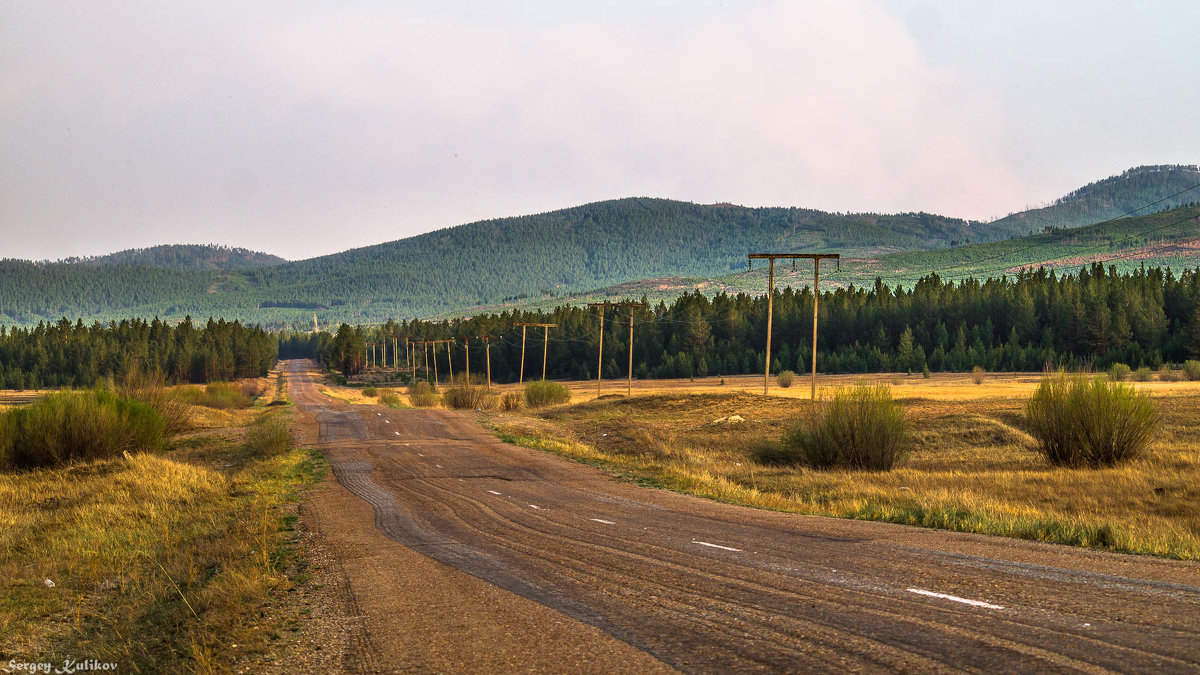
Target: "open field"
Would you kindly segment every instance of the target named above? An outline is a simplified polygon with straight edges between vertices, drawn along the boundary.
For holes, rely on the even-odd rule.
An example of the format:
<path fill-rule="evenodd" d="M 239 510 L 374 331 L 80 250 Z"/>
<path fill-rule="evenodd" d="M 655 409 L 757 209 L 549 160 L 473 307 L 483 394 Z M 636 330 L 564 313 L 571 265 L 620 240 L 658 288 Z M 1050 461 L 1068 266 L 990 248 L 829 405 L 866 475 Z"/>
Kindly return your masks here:
<path fill-rule="evenodd" d="M 917 445 L 908 463 L 892 472 L 828 471 L 761 465 L 751 458 L 757 445 L 778 441 L 784 430 L 808 413 L 809 381 L 800 377 L 789 390 L 772 385 L 770 397 L 761 396 L 761 377 L 746 376 L 688 381 L 634 381 L 634 398 L 624 398 L 625 382 L 605 382 L 601 400 L 596 400 L 594 382 L 571 382 L 574 403 L 537 412 L 485 413 L 485 421 L 505 440 L 604 467 L 637 482 L 751 506 L 812 514 L 885 521 L 1188 559 L 1200 559 L 1200 429 L 1194 414 L 1200 403 L 1200 383 L 1174 382 L 1132 383 L 1140 390 L 1149 392 L 1162 414 L 1162 427 L 1147 456 L 1117 469 L 1067 469 L 1051 467 L 1033 449 L 1032 440 L 1023 429 L 1023 405 L 1041 378 L 1036 374 L 988 374 L 981 385 L 973 384 L 970 374 L 938 374 L 926 379 L 918 375 L 819 376 L 819 391 L 861 381 L 890 383 L 912 426 Z M 745 418 L 742 422 L 716 422 L 733 415 Z"/>
<path fill-rule="evenodd" d="M 292 525 L 300 492 L 324 472 L 323 460 L 304 449 L 266 455 L 246 440 L 251 429 L 265 417 L 290 419 L 290 407 L 271 378 L 258 381 L 259 396 L 249 408 L 219 409 L 197 405 L 187 406 L 187 428 L 167 450 L 48 469 L 0 474 L 0 658 L 60 662 L 67 658 L 117 663 L 121 672 L 226 672 L 270 661 L 279 650 L 281 635 L 300 626 L 302 607 L 281 600 L 305 575 Z"/>

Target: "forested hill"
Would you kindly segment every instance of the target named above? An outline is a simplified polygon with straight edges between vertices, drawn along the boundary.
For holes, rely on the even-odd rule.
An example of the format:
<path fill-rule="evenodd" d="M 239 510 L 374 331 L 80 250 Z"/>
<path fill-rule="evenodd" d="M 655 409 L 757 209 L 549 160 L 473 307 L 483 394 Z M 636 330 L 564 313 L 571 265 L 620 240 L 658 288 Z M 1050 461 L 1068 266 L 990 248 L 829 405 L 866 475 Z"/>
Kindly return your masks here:
<path fill-rule="evenodd" d="M 980 261 L 979 243 L 1008 239 L 1016 225 L 1001 226 L 926 214 L 840 214 L 794 208 L 749 208 L 725 204 L 705 205 L 660 199 L 632 198 L 597 203 L 535 215 L 471 223 L 397 241 L 307 260 L 246 269 L 221 269 L 210 255 L 187 256 L 187 247 L 166 247 L 116 254 L 100 264 L 0 261 L 0 323 L 30 324 L 65 317 L 107 321 L 131 316 L 173 318 L 214 316 L 273 325 L 310 326 L 314 312 L 322 323 L 343 322 L 362 323 L 463 312 L 475 307 L 528 302 L 635 281 L 668 277 L 715 278 L 744 270 L 748 251 L 836 252 L 862 260 L 869 273 L 911 275 L 931 260 L 897 260 L 903 250 L 953 258 L 961 251 Z M 1095 203 L 1120 212 L 1155 201 L 1200 181 L 1193 169 L 1148 166 L 1088 186 L 1059 201 L 1057 222 L 1067 222 L 1070 208 L 1077 218 Z M 254 258 L 231 249 L 212 248 L 227 260 Z M 1104 253 L 1104 247 L 1092 250 L 1055 251 L 1055 255 Z M 1199 190 L 1179 196 L 1175 201 L 1200 200 Z M 1021 264 L 1027 261 L 1007 255 L 996 263 Z M 1040 247 L 1036 253 L 1050 255 L 1049 247 Z M 1160 244 L 1169 233 L 1156 233 Z"/>
<path fill-rule="evenodd" d="M 1200 198 L 1195 190 L 1172 196 L 1200 183 L 1200 167 L 1193 165 L 1159 165 L 1133 168 L 1115 176 L 1091 183 L 1064 196 L 1047 206 L 1015 213 L 984 225 L 994 236 L 979 241 L 1004 239 L 1010 236 L 1041 233 L 1047 228 L 1074 228 L 1118 217 L 1159 200 L 1164 200 L 1149 208 L 1138 211 L 1135 215 L 1145 215 L 1195 202 Z"/>
<path fill-rule="evenodd" d="M 70 259 L 61 262 L 94 265 L 128 265 L 152 267 L 180 271 L 216 270 L 229 271 L 249 269 L 280 264 L 288 261 L 277 256 L 247 249 L 215 245 L 161 245 L 148 248 L 129 249 L 105 255 Z"/>

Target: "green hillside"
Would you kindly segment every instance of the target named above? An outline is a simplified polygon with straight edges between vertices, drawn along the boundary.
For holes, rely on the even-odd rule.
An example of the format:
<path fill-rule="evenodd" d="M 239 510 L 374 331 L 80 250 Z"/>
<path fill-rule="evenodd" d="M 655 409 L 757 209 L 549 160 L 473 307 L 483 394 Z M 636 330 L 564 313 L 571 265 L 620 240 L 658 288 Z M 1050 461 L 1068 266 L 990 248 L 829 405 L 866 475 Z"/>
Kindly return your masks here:
<path fill-rule="evenodd" d="M 69 259 L 63 262 L 91 265 L 131 265 L 152 267 L 180 271 L 200 271 L 205 270 L 228 271 L 249 269 L 280 264 L 288 261 L 277 256 L 246 249 L 215 245 L 161 245 L 148 248 L 130 249 L 100 256 Z"/>
<path fill-rule="evenodd" d="M 1133 168 L 1121 174 L 1088 184 L 1044 207 L 1018 212 L 992 222 L 986 226 L 995 234 L 990 238 L 981 238 L 977 241 L 993 240 L 1042 232 L 1047 228 L 1074 228 L 1118 217 L 1154 202 L 1163 201 L 1135 214 L 1142 215 L 1178 207 L 1198 200 L 1196 190 L 1176 194 L 1200 183 L 1200 168 L 1193 165 L 1159 165 Z"/>
<path fill-rule="evenodd" d="M 996 274 L 1027 262 L 1103 253 L 1180 236 L 1186 228 L 1167 228 L 1145 235 L 1145 242 L 1125 237 L 1146 222 L 1135 218 L 1065 235 L 1053 225 L 1040 226 L 1032 239 L 1007 239 L 1017 223 L 1069 223 L 1095 213 L 1133 209 L 1200 182 L 1194 168 L 1145 167 L 1081 188 L 1049 208 L 987 224 L 927 214 L 840 214 L 793 208 L 749 208 L 725 204 L 704 205 L 660 199 L 634 198 L 602 202 L 535 215 L 476 222 L 401 240 L 307 260 L 269 264 L 275 257 L 222 247 L 164 246 L 73 262 L 0 261 L 0 324 L 27 325 L 64 316 L 104 321 L 131 316 L 172 318 L 217 316 L 278 326 L 309 326 L 315 313 L 321 322 L 370 323 L 395 318 L 461 314 L 474 308 L 562 302 L 562 298 L 620 284 L 639 291 L 669 292 L 703 283 L 711 289 L 760 290 L 764 282 L 744 273 L 747 251 L 839 252 L 847 259 L 841 271 L 829 274 L 830 283 L 870 280 L 877 275 L 893 281 L 913 281 L 925 272 Z M 1191 251 L 1162 251 L 1145 255 L 1147 264 L 1158 258 L 1186 262 Z M 780 270 L 783 283 L 804 283 L 809 271 Z M 1198 200 L 1197 190 L 1169 199 L 1153 208 L 1184 199 Z M 683 278 L 673 282 L 638 283 L 638 279 Z M 1062 265 L 1076 267 L 1084 260 L 1069 260 Z M 1033 245 L 1028 254 L 1014 249 Z"/>

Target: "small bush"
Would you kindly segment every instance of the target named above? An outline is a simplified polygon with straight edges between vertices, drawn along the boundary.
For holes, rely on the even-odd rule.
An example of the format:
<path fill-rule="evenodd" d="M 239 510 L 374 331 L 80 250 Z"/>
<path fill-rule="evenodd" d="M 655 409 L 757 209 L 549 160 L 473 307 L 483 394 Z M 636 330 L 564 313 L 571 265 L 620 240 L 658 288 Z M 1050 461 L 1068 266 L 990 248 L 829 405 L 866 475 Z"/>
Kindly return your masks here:
<path fill-rule="evenodd" d="M 469 380 L 461 377 L 455 380 L 456 384 L 446 389 L 443 395 L 443 401 L 448 407 L 458 409 L 483 409 L 487 410 L 495 408 L 498 403 L 498 395 L 485 387 L 482 377 L 473 375 Z"/>
<path fill-rule="evenodd" d="M 979 366 L 975 366 L 972 370 L 972 381 L 978 385 L 983 383 L 985 377 L 986 371 L 983 367 Z"/>
<path fill-rule="evenodd" d="M 1110 381 L 1118 382 L 1122 382 L 1128 379 L 1131 373 L 1131 369 L 1128 365 L 1121 363 L 1114 363 L 1110 368 L 1108 373 Z"/>
<path fill-rule="evenodd" d="M 1200 360 L 1188 360 L 1183 363 L 1183 373 L 1185 378 L 1189 381 L 1200 381 Z"/>
<path fill-rule="evenodd" d="M 269 456 L 281 455 L 289 451 L 293 446 L 291 433 L 287 419 L 279 415 L 262 415 L 253 425 L 247 435 L 244 446 L 248 451 L 258 455 Z"/>
<path fill-rule="evenodd" d="M 363 395 L 369 397 L 378 397 L 379 393 L 376 387 L 367 387 L 362 390 Z"/>
<path fill-rule="evenodd" d="M 1150 382 L 1152 374 L 1150 367 L 1143 366 L 1133 371 L 1132 376 L 1133 380 L 1140 382 Z"/>
<path fill-rule="evenodd" d="M 795 375 L 794 371 L 788 370 L 784 370 L 777 375 L 777 382 L 781 388 L 790 388 L 794 381 Z"/>
<path fill-rule="evenodd" d="M 570 402 L 571 396 L 569 389 L 561 383 L 542 380 L 544 381 L 533 381 L 526 384 L 524 394 L 525 401 L 528 406 L 533 408 Z"/>
<path fill-rule="evenodd" d="M 500 400 L 500 405 L 503 410 L 508 411 L 518 410 L 524 407 L 524 396 L 522 392 L 516 391 L 505 393 Z"/>
<path fill-rule="evenodd" d="M 409 386 L 408 391 L 408 396 L 411 404 L 416 407 L 433 407 L 437 406 L 440 400 L 440 396 L 434 389 L 430 383 L 426 381 L 418 381 Z"/>
<path fill-rule="evenodd" d="M 30 405 L 13 409 L 0 415 L 0 469 L 56 466 L 74 460 L 86 461 L 111 457 L 126 451 L 155 450 L 161 448 L 168 436 L 164 418 L 148 404 L 124 398 L 112 390 L 99 389 L 89 392 L 59 392 L 39 398 Z"/>
<path fill-rule="evenodd" d="M 927 365 L 923 367 L 922 375 L 924 379 L 930 379 L 931 377 L 931 373 Z"/>
<path fill-rule="evenodd" d="M 401 405 L 400 397 L 393 391 L 389 390 L 383 390 L 379 396 L 379 400 L 382 404 L 392 408 L 399 408 Z"/>
<path fill-rule="evenodd" d="M 1075 467 L 1113 466 L 1130 460 L 1141 454 L 1149 444 L 1158 426 L 1158 413 L 1148 395 L 1140 393 L 1130 385 L 1105 382 L 1102 376 L 1093 378 L 1061 372 L 1043 380 L 1026 405 L 1026 419 L 1039 451 L 1052 464 Z"/>
<path fill-rule="evenodd" d="M 889 388 L 884 385 L 859 384 L 853 387 L 838 390 L 829 404 L 786 434 L 783 439 L 783 450 L 771 456 L 776 463 L 786 458 L 818 468 L 835 467 L 872 470 L 889 470 L 906 459 L 911 449 L 910 433 L 901 406 L 893 399 Z"/>
<path fill-rule="evenodd" d="M 1173 371 L 1168 364 L 1164 364 L 1159 367 L 1158 374 L 1159 380 L 1165 382 L 1178 382 L 1181 378 L 1181 373 L 1177 371 Z"/>

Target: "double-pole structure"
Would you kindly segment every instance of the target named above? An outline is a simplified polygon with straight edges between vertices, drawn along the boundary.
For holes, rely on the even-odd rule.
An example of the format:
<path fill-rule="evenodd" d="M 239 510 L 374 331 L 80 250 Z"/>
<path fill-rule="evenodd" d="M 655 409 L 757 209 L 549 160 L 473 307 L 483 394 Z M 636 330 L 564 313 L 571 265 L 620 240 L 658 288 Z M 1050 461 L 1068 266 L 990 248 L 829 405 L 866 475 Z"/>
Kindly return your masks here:
<path fill-rule="evenodd" d="M 815 254 L 789 253 L 750 253 L 748 259 L 769 259 L 768 307 L 764 385 L 764 395 L 768 394 L 771 368 L 771 347 L 773 312 L 774 272 L 775 259 L 811 259 L 814 265 L 813 302 L 813 329 L 811 383 L 811 398 L 815 401 L 816 393 L 818 306 L 819 298 L 819 269 L 821 259 L 836 259 L 840 270 L 840 254 L 821 253 Z"/>
<path fill-rule="evenodd" d="M 588 307 L 598 307 L 600 311 L 600 326 L 598 354 L 597 393 L 599 399 L 601 392 L 603 335 L 605 310 L 609 307 L 630 307 L 629 324 L 629 368 L 628 373 L 627 396 L 631 396 L 632 392 L 633 337 L 633 307 L 648 307 L 646 302 L 597 302 L 595 303 L 588 303 Z"/>
<path fill-rule="evenodd" d="M 544 330 L 544 342 L 543 361 L 542 380 L 546 380 L 546 369 L 548 349 L 548 332 L 549 328 L 558 326 L 558 324 L 538 323 L 516 323 L 513 325 L 522 327 L 522 341 L 521 362 L 519 378 L 519 384 L 523 384 L 523 378 L 525 359 L 526 331 L 528 327 L 542 327 Z"/>

